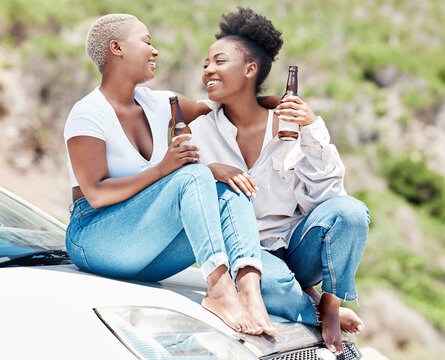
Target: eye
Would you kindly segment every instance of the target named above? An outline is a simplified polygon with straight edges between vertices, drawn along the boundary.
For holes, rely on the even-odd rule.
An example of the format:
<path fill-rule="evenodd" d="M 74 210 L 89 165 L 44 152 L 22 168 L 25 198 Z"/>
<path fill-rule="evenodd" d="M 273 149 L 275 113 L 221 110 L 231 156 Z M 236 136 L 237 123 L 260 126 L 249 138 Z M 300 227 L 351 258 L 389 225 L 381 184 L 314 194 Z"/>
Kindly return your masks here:
<path fill-rule="evenodd" d="M 224 59 L 218 59 L 217 58 L 216 63 L 223 63 L 227 61 Z"/>
<path fill-rule="evenodd" d="M 203 69 L 206 69 L 208 66 L 208 64 L 206 63 L 203 65 Z"/>

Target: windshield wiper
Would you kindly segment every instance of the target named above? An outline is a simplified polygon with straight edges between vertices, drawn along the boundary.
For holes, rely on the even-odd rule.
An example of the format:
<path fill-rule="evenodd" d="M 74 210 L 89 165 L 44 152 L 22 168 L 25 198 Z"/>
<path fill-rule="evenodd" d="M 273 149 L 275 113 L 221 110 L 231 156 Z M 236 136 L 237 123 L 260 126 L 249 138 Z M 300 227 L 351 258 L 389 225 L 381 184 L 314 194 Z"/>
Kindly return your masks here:
<path fill-rule="evenodd" d="M 26 266 L 51 265 L 68 264 L 72 263 L 66 251 L 60 250 L 45 250 L 12 257 L 5 256 L 0 258 L 0 268 L 9 266 L 13 265 Z"/>

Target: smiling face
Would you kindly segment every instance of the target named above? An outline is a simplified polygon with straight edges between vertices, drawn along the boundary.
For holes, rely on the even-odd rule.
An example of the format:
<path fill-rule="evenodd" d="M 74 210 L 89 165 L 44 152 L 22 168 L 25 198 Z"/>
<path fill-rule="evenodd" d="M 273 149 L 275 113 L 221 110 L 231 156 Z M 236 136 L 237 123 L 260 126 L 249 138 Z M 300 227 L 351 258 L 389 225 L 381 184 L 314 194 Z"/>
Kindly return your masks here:
<path fill-rule="evenodd" d="M 236 99 L 241 92 L 246 91 L 251 91 L 254 74 L 252 67 L 252 63 L 248 63 L 239 43 L 233 40 L 225 39 L 220 39 L 210 46 L 208 53 L 208 57 L 205 61 L 202 80 L 208 92 L 209 99 L 226 104 L 231 99 Z"/>
<path fill-rule="evenodd" d="M 152 79 L 155 75 L 156 63 L 156 58 L 160 53 L 151 45 L 151 38 L 147 28 L 141 21 L 135 21 L 130 26 L 127 36 L 122 40 L 119 43 L 122 53 L 122 59 L 124 63 L 127 74 L 137 83 L 142 83 Z"/>

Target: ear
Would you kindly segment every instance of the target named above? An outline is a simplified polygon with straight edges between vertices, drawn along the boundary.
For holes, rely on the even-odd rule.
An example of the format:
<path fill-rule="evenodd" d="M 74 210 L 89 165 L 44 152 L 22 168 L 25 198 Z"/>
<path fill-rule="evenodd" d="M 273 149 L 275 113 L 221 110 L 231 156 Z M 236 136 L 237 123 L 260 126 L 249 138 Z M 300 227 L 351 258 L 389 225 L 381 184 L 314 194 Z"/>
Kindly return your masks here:
<path fill-rule="evenodd" d="M 246 72 L 245 76 L 248 78 L 254 77 L 256 75 L 258 68 L 258 66 L 256 62 L 251 62 L 247 64 L 246 68 Z"/>
<path fill-rule="evenodd" d="M 123 52 L 121 46 L 119 42 L 115 40 L 111 40 L 113 41 L 110 41 L 109 46 L 110 51 L 113 55 L 120 56 L 121 56 Z"/>

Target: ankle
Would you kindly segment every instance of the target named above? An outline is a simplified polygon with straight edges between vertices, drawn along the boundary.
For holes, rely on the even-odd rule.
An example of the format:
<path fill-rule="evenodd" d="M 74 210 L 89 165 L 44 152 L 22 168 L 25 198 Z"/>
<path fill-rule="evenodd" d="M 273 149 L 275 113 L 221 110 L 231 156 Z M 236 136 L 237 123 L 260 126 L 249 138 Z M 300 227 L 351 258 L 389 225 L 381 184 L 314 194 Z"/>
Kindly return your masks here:
<path fill-rule="evenodd" d="M 341 302 L 341 299 L 340 299 L 334 295 L 326 293 L 323 293 L 320 299 L 320 302 L 318 307 L 320 312 L 327 311 L 332 313 L 333 312 L 339 313 L 340 306 Z"/>
<path fill-rule="evenodd" d="M 260 279 L 261 273 L 255 268 L 250 266 L 246 266 L 238 271 L 238 274 L 235 280 L 238 288 L 239 292 L 247 293 L 256 292 L 260 292 Z"/>

